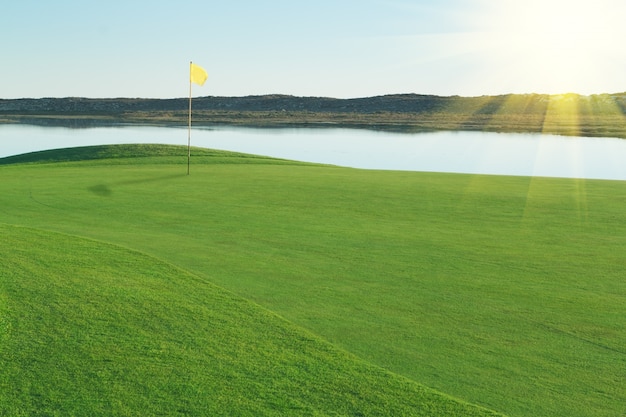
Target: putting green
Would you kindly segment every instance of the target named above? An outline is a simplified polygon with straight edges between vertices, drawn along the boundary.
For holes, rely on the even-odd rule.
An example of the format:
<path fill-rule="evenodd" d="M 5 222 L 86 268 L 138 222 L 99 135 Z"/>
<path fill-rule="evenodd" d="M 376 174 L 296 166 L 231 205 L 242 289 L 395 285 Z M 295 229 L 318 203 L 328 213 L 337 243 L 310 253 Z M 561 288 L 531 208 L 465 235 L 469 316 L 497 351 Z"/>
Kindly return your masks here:
<path fill-rule="evenodd" d="M 623 182 L 372 171 L 310 165 L 243 156 L 209 154 L 193 156 L 192 175 L 186 177 L 186 158 L 165 152 L 157 156 L 115 158 L 119 149 L 111 147 L 109 160 L 0 166 L 0 204 L 3 222 L 82 236 L 136 250 L 175 266 L 268 310 L 365 361 L 468 402 L 515 416 L 611 416 L 623 414 L 626 397 L 621 370 L 625 368 L 626 294 L 622 254 L 626 249 L 626 220 Z"/>

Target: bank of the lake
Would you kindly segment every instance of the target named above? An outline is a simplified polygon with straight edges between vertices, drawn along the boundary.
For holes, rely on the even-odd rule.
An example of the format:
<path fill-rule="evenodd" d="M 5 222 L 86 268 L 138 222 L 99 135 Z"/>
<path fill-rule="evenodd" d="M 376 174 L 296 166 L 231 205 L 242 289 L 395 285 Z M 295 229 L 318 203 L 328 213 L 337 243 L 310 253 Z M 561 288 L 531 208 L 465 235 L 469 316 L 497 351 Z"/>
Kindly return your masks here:
<path fill-rule="evenodd" d="M 409 132 L 452 130 L 556 134 L 569 136 L 610 137 L 626 138 L 626 93 L 587 95 L 572 94 L 551 95 L 539 94 L 511 94 L 495 96 L 468 97 L 401 94 L 349 99 L 279 95 L 235 97 L 198 97 L 193 99 L 193 118 L 196 125 L 229 125 L 255 127 L 342 127 Z M 188 116 L 188 98 L 164 99 L 119 98 L 113 99 L 71 98 L 43 98 L 37 99 L 0 100 L 0 123 L 25 123 L 47 125 L 84 126 L 108 125 L 124 123 L 160 125 L 186 125 Z"/>

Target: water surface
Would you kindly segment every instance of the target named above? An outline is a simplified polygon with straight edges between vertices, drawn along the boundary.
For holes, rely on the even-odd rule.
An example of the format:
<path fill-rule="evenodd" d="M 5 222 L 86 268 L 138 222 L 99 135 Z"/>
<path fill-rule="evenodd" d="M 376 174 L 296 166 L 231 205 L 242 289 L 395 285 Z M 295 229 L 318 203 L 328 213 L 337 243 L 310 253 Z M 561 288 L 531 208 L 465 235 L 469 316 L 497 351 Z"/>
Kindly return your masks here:
<path fill-rule="evenodd" d="M 235 151 L 310 162 L 316 162 L 356 168 L 373 169 L 558 177 L 626 180 L 626 139 L 569 137 L 549 135 L 477 132 L 394 133 L 354 129 L 330 128 L 261 128 L 217 127 L 213 128 L 193 128 L 191 138 L 192 146 Z M 6 124 L 0 126 L 0 157 L 49 149 L 91 145 L 132 143 L 187 144 L 187 129 L 182 127 L 124 126 L 77 129 Z"/>

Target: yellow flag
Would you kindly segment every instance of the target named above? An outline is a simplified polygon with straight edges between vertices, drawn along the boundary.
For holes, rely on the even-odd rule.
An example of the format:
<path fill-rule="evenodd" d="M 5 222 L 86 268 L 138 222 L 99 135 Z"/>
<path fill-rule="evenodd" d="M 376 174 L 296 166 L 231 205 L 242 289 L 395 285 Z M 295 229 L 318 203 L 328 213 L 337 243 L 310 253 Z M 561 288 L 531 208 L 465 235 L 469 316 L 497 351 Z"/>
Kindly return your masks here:
<path fill-rule="evenodd" d="M 190 81 L 201 86 L 204 84 L 208 77 L 208 75 L 206 71 L 201 67 L 195 64 L 191 63 L 190 64 Z"/>

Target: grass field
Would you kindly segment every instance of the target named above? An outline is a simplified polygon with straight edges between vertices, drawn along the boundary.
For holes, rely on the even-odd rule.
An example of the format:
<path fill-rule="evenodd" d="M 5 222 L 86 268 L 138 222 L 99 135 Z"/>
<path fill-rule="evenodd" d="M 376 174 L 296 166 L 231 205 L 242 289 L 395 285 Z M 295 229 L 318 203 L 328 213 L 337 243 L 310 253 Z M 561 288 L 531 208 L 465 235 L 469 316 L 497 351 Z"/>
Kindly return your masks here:
<path fill-rule="evenodd" d="M 142 415 L 240 414 L 259 415 L 489 415 L 487 409 L 510 416 L 620 416 L 626 414 L 626 264 L 626 186 L 625 182 L 373 171 L 304 164 L 205 150 L 194 150 L 191 176 L 186 176 L 186 151 L 170 147 L 115 146 L 61 151 L 0 160 L 1 249 L 0 317 L 0 415 Z"/>

